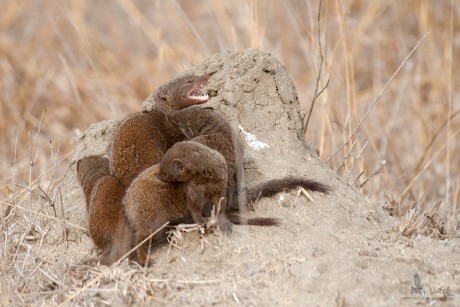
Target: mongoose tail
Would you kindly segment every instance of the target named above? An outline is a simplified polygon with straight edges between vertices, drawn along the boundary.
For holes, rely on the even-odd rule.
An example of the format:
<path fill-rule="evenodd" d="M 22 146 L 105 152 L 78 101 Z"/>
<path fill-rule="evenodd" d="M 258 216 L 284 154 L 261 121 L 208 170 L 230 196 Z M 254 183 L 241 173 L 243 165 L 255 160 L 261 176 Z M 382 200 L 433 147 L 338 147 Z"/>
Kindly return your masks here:
<path fill-rule="evenodd" d="M 233 224 L 240 225 L 264 226 L 278 226 L 280 223 L 280 219 L 276 218 L 265 218 L 261 217 L 253 218 L 245 218 L 244 219 L 242 215 L 231 213 L 233 214 L 228 214 L 228 218 Z"/>
<path fill-rule="evenodd" d="M 301 187 L 308 190 L 318 192 L 326 193 L 326 194 L 330 192 L 330 188 L 329 186 L 314 180 L 290 176 L 285 178 L 268 180 L 268 181 L 257 184 L 247 190 L 247 201 L 250 202 L 256 201 L 260 197 L 269 197 L 281 192 L 285 190 Z"/>

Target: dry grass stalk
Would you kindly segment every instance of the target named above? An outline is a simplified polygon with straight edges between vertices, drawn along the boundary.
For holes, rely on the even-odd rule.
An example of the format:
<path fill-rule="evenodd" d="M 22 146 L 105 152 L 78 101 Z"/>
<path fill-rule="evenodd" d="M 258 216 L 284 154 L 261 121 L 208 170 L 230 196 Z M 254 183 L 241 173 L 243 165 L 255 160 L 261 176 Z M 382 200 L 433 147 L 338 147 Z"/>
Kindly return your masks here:
<path fill-rule="evenodd" d="M 202 235 L 211 229 L 218 227 L 217 223 L 222 201 L 226 201 L 223 196 L 219 201 L 218 205 L 213 207 L 211 211 L 211 215 L 208 219 L 205 225 L 195 224 L 180 224 L 171 228 L 171 229 L 167 231 L 167 239 L 171 246 L 179 247 L 183 239 L 182 232 L 198 232 Z"/>
<path fill-rule="evenodd" d="M 421 210 L 420 204 L 414 203 L 411 209 L 407 210 L 403 216 L 398 222 L 398 226 L 399 232 L 405 236 L 411 237 L 418 234 L 422 234 L 430 236 L 437 238 L 445 238 L 446 234 L 446 230 L 443 219 L 439 217 L 438 212 L 441 201 L 440 201 L 431 208 L 432 209 L 426 210 Z"/>
<path fill-rule="evenodd" d="M 326 160 L 326 162 L 330 161 L 345 145 L 349 143 L 356 133 L 358 132 L 362 125 L 368 117 L 370 113 L 375 107 L 385 92 L 387 88 L 411 56 L 418 48 L 422 42 L 426 39 L 427 36 L 432 33 L 426 33 L 414 47 L 405 58 L 392 75 L 382 89 L 377 97 L 373 102 L 370 107 L 360 121 L 356 126 L 353 131 L 344 143 L 338 147 L 336 151 Z"/>
<path fill-rule="evenodd" d="M 320 0 L 319 5 L 317 18 L 318 30 L 319 60 L 319 68 L 317 76 L 314 94 L 310 107 L 307 118 L 304 124 L 303 133 L 306 134 L 315 103 L 318 98 L 327 88 L 329 84 L 330 80 L 329 78 L 326 83 L 320 91 L 319 88 L 319 84 L 321 80 L 322 75 L 324 58 L 322 49 L 321 36 L 321 14 L 322 0 Z"/>
<path fill-rule="evenodd" d="M 160 231 L 167 226 L 169 222 L 167 222 L 144 240 L 134 247 L 127 253 L 114 263 L 106 270 L 102 272 L 95 278 L 89 281 L 87 284 L 77 291 L 72 295 L 67 298 L 61 303 L 60 302 L 59 306 L 62 306 L 70 302 L 76 298 L 77 296 L 81 294 L 92 286 L 99 282 L 102 278 L 104 278 L 116 267 L 132 253 L 143 244 L 148 241 L 155 235 Z"/>
<path fill-rule="evenodd" d="M 356 1 L 324 2 L 320 12 L 316 10 L 321 2 L 295 1 L 212 1 L 209 6 L 198 6 L 190 2 L 165 1 L 151 2 L 37 1 L 0 1 L 0 112 L 2 116 L 0 123 L 0 204 L 6 215 L 2 216 L 0 266 L 1 304 L 40 304 L 45 292 L 56 304 L 68 296 L 70 286 L 79 287 L 98 274 L 86 267 L 63 286 L 55 283 L 55 277 L 68 272 L 51 266 L 40 254 L 41 243 L 49 234 L 48 229 L 60 224 L 63 234 L 60 239 L 66 241 L 65 228 L 71 227 L 83 232 L 85 228 L 62 220 L 62 202 L 55 186 L 66 170 L 75 145 L 74 139 L 91 123 L 105 119 L 119 119 L 139 109 L 141 101 L 158 85 L 203 60 L 207 54 L 231 49 L 237 50 L 255 46 L 270 52 L 284 63 L 298 90 L 300 100 L 305 110 L 312 97 L 318 98 L 321 76 L 328 76 L 327 88 L 315 102 L 315 115 L 308 120 L 308 144 L 318 144 L 320 157 L 332 168 L 349 178 L 358 178 L 356 186 L 380 199 L 389 194 L 394 215 L 401 218 L 399 230 L 406 235 L 425 233 L 442 237 L 458 233 L 460 178 L 459 106 L 460 71 L 452 67 L 460 58 L 454 37 L 460 13 L 460 6 L 438 1 Z M 127 282 L 116 289 L 128 303 L 135 300 L 128 290 L 133 285 Z M 387 161 L 384 172 L 376 177 L 375 166 L 382 160 Z M 415 195 L 420 192 L 427 197 L 417 201 Z M 426 204 L 437 204 L 444 201 L 428 210 Z M 52 144 L 59 140 L 55 152 Z M 321 16 L 321 27 L 315 16 Z"/>

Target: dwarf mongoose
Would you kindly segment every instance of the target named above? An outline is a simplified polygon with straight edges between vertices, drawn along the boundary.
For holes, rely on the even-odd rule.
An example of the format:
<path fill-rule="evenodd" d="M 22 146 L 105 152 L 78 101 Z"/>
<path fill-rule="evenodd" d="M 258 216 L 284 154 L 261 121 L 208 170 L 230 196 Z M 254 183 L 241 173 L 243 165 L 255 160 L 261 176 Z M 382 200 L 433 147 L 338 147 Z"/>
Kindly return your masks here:
<path fill-rule="evenodd" d="M 227 162 L 229 172 L 228 179 L 227 210 L 237 209 L 238 207 L 242 212 L 242 205 L 237 202 L 245 203 L 254 201 L 259 197 L 265 197 L 274 195 L 287 189 L 295 188 L 299 186 L 309 190 L 327 193 L 330 190 L 328 186 L 313 180 L 300 177 L 288 177 L 280 179 L 275 179 L 266 181 L 247 189 L 244 178 L 243 157 L 244 153 L 241 141 L 237 134 L 228 121 L 214 110 L 208 107 L 206 108 L 197 106 L 173 112 L 167 114 L 168 119 L 174 124 L 179 127 L 182 132 L 187 138 L 201 143 L 220 152 L 225 158 Z M 232 223 L 236 220 L 232 218 Z M 234 201 L 238 198 L 238 202 Z"/>
<path fill-rule="evenodd" d="M 129 225 L 133 234 L 133 246 L 137 245 L 165 223 L 169 221 L 171 225 L 177 225 L 191 215 L 196 223 L 203 224 L 205 220 L 202 215 L 202 205 L 209 199 L 213 205 L 218 205 L 221 198 L 225 196 L 227 184 L 227 169 L 225 160 L 220 153 L 196 142 L 190 141 L 178 142 L 167 151 L 160 163 L 148 168 L 135 178 L 127 190 L 123 202 L 123 208 Z M 228 232 L 231 228 L 231 224 L 226 215 L 225 211 L 221 211 L 218 218 L 218 226 L 223 230 Z M 144 264 L 147 262 L 146 251 L 148 244 L 144 244 L 136 250 L 138 263 Z M 164 231 L 153 238 L 153 243 L 159 240 Z"/>
<path fill-rule="evenodd" d="M 240 196 L 239 200 L 246 205 L 244 173 L 243 164 L 243 147 L 238 135 L 229 122 L 221 115 L 212 108 L 202 108 L 198 106 L 194 106 L 189 108 L 173 112 L 167 114 L 168 119 L 181 130 L 184 135 L 189 139 L 200 143 L 220 152 L 224 157 L 227 163 L 228 169 L 228 177 L 227 200 L 228 205 L 237 204 L 235 195 Z"/>
<path fill-rule="evenodd" d="M 120 179 L 123 186 L 127 188 L 134 178 L 145 169 L 159 162 L 164 154 L 171 146 L 177 142 L 185 139 L 180 130 L 166 119 L 165 113 L 186 108 L 193 105 L 204 103 L 208 101 L 208 96 L 201 93 L 201 90 L 208 80 L 208 75 L 201 76 L 188 75 L 179 77 L 162 86 L 153 94 L 154 104 L 151 111 L 136 113 L 129 116 L 121 122 L 116 131 L 111 146 L 111 171 L 114 176 Z"/>
<path fill-rule="evenodd" d="M 98 156 L 89 156 L 79 160 L 76 167 L 78 180 L 83 189 L 85 195 L 88 218 L 89 230 L 90 235 L 95 245 L 101 249 L 101 263 L 109 265 L 121 257 L 126 249 L 130 247 L 130 234 L 120 204 L 124 194 L 124 188 L 121 184 L 118 179 L 111 175 L 109 171 L 109 163 L 108 159 Z"/>

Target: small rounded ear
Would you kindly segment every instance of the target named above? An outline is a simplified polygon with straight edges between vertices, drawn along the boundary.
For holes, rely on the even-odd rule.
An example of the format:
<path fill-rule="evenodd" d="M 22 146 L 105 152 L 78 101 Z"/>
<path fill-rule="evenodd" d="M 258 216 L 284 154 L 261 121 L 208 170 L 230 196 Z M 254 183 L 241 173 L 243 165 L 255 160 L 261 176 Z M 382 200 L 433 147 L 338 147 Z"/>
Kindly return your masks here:
<path fill-rule="evenodd" d="M 169 92 L 167 88 L 168 87 L 160 87 L 158 95 L 160 99 L 164 100 L 168 100 L 167 99 L 169 95 Z"/>
<path fill-rule="evenodd" d="M 183 163 L 180 159 L 174 159 L 172 163 L 174 172 L 177 174 L 182 174 L 184 172 L 185 168 L 184 164 Z"/>
<path fill-rule="evenodd" d="M 167 85 L 161 85 L 156 92 L 156 97 L 163 100 L 166 100 L 169 95 L 169 90 Z"/>
<path fill-rule="evenodd" d="M 164 92 L 160 93 L 159 94 L 159 98 L 163 100 L 167 100 L 168 96 L 168 94 Z"/>

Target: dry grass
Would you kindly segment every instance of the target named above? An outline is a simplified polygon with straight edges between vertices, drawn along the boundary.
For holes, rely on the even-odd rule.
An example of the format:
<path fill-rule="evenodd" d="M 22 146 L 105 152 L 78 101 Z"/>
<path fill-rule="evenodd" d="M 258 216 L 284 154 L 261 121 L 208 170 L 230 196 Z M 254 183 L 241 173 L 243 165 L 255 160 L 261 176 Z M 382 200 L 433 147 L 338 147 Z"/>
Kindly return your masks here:
<path fill-rule="evenodd" d="M 49 228 L 63 225 L 58 185 L 67 167 L 76 136 L 91 123 L 105 119 L 119 119 L 138 109 L 146 96 L 160 84 L 216 52 L 256 47 L 273 54 L 285 65 L 297 88 L 302 105 L 307 113 L 317 88 L 327 87 L 317 100 L 308 127 L 306 138 L 324 160 L 348 182 L 379 200 L 386 200 L 390 213 L 401 217 L 399 228 L 405 236 L 420 233 L 442 237 L 455 234 L 458 229 L 458 205 L 460 198 L 460 149 L 460 71 L 456 71 L 460 58 L 460 6 L 451 1 L 410 0 L 406 1 L 324 1 L 320 24 L 316 21 L 320 1 L 176 1 L 45 1 L 9 0 L 0 2 L 0 109 L 3 119 L 0 123 L 0 199 L 4 208 L 15 206 L 10 215 L 21 214 L 29 224 L 19 224 L 8 218 L 2 221 L 1 269 L 4 273 L 15 260 L 23 267 L 32 259 L 27 258 L 28 242 L 42 240 Z M 49 216 L 49 225 L 36 221 L 39 214 Z M 8 281 L 2 278 L 1 287 L 3 295 L 9 288 Z M 23 289 L 31 289 L 26 276 L 22 276 Z M 50 282 L 38 291 L 59 282 L 49 275 Z M 30 266 L 40 271 L 47 263 L 35 264 Z M 15 300 L 25 300 L 26 293 L 19 293 Z M 317 87 L 316 79 L 321 68 L 322 73 Z M 428 32 L 426 39 L 415 47 Z M 27 251 L 18 260 L 20 252 Z"/>

